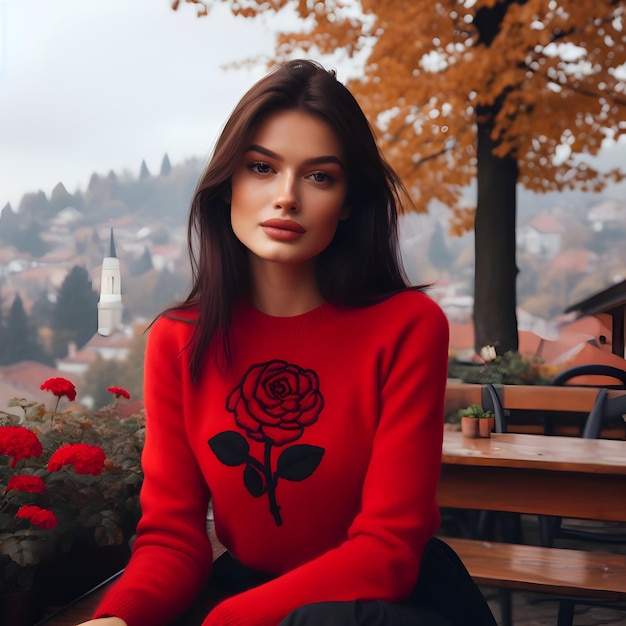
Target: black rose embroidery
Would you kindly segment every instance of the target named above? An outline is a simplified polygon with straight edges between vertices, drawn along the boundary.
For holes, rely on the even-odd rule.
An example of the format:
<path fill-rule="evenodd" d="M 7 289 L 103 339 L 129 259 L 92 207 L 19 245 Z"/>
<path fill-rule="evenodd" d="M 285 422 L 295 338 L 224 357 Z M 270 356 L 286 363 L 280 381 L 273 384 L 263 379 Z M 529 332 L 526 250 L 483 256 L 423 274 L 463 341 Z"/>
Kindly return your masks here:
<path fill-rule="evenodd" d="M 284 449 L 277 458 L 275 471 L 272 467 L 272 448 L 292 443 L 301 437 L 306 427 L 316 422 L 324 406 L 323 397 L 319 390 L 319 381 L 315 372 L 281 360 L 274 360 L 252 366 L 228 397 L 226 409 L 234 414 L 236 424 L 245 431 L 249 438 L 265 444 L 263 462 L 250 455 L 249 442 L 237 431 L 226 431 L 211 438 L 208 443 L 220 461 L 229 466 L 244 465 L 243 483 L 254 498 L 267 493 L 271 512 L 277 525 L 281 525 L 280 507 L 276 501 L 276 489 L 279 478 L 294 481 L 302 481 L 313 473 L 321 461 L 324 452 L 323 448 L 306 444 L 297 444 Z"/>

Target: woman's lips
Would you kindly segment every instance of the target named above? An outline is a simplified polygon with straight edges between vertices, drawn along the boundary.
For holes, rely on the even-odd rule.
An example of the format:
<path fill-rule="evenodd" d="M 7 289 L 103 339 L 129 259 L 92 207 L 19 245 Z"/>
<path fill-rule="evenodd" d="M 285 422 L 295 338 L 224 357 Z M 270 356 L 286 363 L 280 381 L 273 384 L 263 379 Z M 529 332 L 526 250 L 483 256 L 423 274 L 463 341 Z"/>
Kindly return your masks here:
<path fill-rule="evenodd" d="M 301 237 L 306 231 L 306 229 L 296 222 L 291 220 L 273 218 L 265 221 L 261 225 L 262 228 L 266 235 L 274 239 L 284 241 L 292 241 Z"/>

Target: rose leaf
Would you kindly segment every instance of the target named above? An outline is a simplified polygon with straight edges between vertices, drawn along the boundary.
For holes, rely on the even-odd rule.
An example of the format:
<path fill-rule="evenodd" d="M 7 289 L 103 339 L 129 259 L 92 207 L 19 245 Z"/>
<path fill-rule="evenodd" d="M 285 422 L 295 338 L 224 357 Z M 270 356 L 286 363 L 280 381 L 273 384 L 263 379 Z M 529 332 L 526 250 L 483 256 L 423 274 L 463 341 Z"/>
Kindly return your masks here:
<path fill-rule="evenodd" d="M 320 463 L 325 450 L 321 447 L 305 444 L 299 444 L 290 447 L 284 450 L 279 457 L 277 463 L 277 478 L 283 478 L 292 481 L 300 481 L 305 479 L 313 473 Z"/>
<path fill-rule="evenodd" d="M 247 441 L 241 434 L 234 431 L 227 431 L 214 436 L 208 442 L 211 449 L 217 457 L 219 461 L 228 466 L 237 466 L 246 463 L 249 455 L 249 445 Z"/>
<path fill-rule="evenodd" d="M 265 493 L 265 482 L 263 476 L 257 468 L 249 464 L 246 464 L 243 477 L 245 486 L 253 497 L 259 497 Z"/>

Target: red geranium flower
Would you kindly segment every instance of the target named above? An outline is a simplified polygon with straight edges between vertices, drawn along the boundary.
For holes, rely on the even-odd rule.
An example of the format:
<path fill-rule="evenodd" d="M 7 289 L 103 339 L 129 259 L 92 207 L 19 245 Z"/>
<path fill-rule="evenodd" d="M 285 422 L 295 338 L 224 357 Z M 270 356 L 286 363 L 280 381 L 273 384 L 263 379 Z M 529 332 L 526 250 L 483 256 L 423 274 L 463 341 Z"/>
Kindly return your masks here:
<path fill-rule="evenodd" d="M 115 386 L 110 386 L 105 390 L 114 394 L 116 399 L 120 399 L 118 398 L 123 397 L 126 399 L 130 399 L 130 393 L 126 390 L 123 388 Z"/>
<path fill-rule="evenodd" d="M 14 468 L 18 460 L 34 457 L 39 457 L 43 450 L 42 444 L 34 433 L 28 429 L 22 426 L 4 426 L 0 428 L 0 454 L 8 456 L 12 456 L 10 467 Z"/>
<path fill-rule="evenodd" d="M 45 490 L 45 484 L 41 477 L 29 475 L 19 475 L 10 477 L 7 484 L 6 492 L 11 490 L 22 491 L 32 493 L 43 493 Z"/>
<path fill-rule="evenodd" d="M 48 463 L 48 470 L 52 472 L 59 471 L 64 465 L 72 465 L 77 474 L 90 474 L 97 477 L 103 470 L 106 459 L 105 453 L 99 446 L 79 443 L 65 445 L 56 450 L 51 457 Z"/>
<path fill-rule="evenodd" d="M 58 520 L 53 512 L 35 505 L 24 505 L 17 511 L 16 516 L 18 518 L 30 520 L 31 524 L 45 529 L 50 529 L 58 525 Z"/>
<path fill-rule="evenodd" d="M 40 387 L 40 389 L 52 392 L 57 397 L 57 401 L 55 409 L 56 413 L 61 397 L 66 396 L 71 403 L 76 399 L 76 392 L 75 385 L 67 379 L 60 377 L 47 379 Z"/>

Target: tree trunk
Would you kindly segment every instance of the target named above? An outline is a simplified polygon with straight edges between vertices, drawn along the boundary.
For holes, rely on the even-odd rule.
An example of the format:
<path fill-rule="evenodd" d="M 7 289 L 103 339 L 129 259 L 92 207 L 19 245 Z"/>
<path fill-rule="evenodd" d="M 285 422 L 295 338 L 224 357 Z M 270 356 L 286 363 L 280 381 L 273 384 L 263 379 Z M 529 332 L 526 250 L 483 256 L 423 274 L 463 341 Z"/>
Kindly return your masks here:
<path fill-rule="evenodd" d="M 477 153 L 478 157 L 477 188 L 477 205 L 474 228 L 475 236 L 475 278 L 473 315 L 476 351 L 487 345 L 493 345 L 499 355 L 518 348 L 516 305 L 516 279 L 518 271 L 516 263 L 516 188 L 518 176 L 517 160 L 510 155 L 500 159 L 492 153 L 496 145 L 491 136 L 492 122 L 496 107 L 478 107 L 477 114 Z"/>
<path fill-rule="evenodd" d="M 518 349 L 516 306 L 516 280 L 518 271 L 516 263 L 516 190 L 518 171 L 517 159 L 510 154 L 500 159 L 492 153 L 497 144 L 491 136 L 494 120 L 501 102 L 499 98 L 489 105 L 477 107 L 477 205 L 474 228 L 475 236 L 475 275 L 473 316 L 475 336 L 474 346 L 477 352 L 486 345 L 493 345 L 499 355 Z M 491 6 L 484 6 L 477 10 L 475 17 L 475 25 L 479 33 L 479 43 L 487 47 L 491 45 L 510 6 L 514 4 L 526 4 L 527 0 L 504 0 Z"/>

